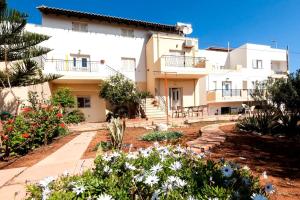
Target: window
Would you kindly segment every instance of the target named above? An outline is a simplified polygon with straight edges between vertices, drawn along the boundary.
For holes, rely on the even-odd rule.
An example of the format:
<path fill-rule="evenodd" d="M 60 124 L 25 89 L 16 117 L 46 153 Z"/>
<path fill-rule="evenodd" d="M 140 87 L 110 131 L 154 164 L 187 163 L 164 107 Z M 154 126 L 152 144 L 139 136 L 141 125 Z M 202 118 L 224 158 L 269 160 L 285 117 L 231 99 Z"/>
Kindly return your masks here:
<path fill-rule="evenodd" d="M 253 60 L 252 63 L 253 68 L 256 69 L 262 69 L 263 67 L 263 65 L 262 60 Z"/>
<path fill-rule="evenodd" d="M 77 102 L 78 108 L 90 108 L 91 106 L 90 97 L 77 97 Z"/>
<path fill-rule="evenodd" d="M 134 58 L 121 58 L 121 61 L 122 71 L 134 71 L 136 66 L 136 62 Z"/>
<path fill-rule="evenodd" d="M 134 30 L 132 29 L 121 29 L 121 35 L 125 37 L 134 37 Z"/>
<path fill-rule="evenodd" d="M 88 25 L 87 23 L 79 22 L 72 22 L 72 29 L 73 31 L 88 32 Z"/>
<path fill-rule="evenodd" d="M 82 67 L 87 67 L 87 58 L 82 58 Z"/>
<path fill-rule="evenodd" d="M 76 62 L 77 62 L 75 57 L 74 59 L 73 57 L 73 67 L 76 67 Z"/>

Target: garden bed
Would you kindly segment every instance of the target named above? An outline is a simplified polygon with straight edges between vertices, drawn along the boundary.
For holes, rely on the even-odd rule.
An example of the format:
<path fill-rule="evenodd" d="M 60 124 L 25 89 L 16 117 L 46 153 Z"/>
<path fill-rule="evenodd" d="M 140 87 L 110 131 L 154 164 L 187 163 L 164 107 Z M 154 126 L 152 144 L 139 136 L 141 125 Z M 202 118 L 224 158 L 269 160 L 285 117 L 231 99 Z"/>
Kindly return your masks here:
<path fill-rule="evenodd" d="M 281 138 L 269 136 L 260 136 L 250 133 L 241 133 L 234 130 L 234 125 L 229 125 L 221 127 L 222 130 L 228 134 L 225 142 L 212 150 L 211 158 L 216 159 L 224 158 L 227 160 L 231 160 L 240 164 L 249 166 L 252 171 L 257 174 L 260 174 L 266 171 L 268 176 L 267 180 L 261 180 L 261 182 L 271 182 L 276 186 L 277 192 L 273 198 L 277 200 L 291 200 L 300 199 L 300 143 L 299 141 L 286 138 Z"/>
<path fill-rule="evenodd" d="M 144 135 L 153 131 L 142 128 L 126 128 L 124 136 L 124 139 L 123 144 L 132 144 L 133 146 L 133 150 L 135 150 L 139 148 L 145 148 L 150 146 L 154 143 L 152 142 L 142 141 L 140 138 Z M 187 141 L 190 141 L 195 139 L 199 137 L 199 130 L 204 126 L 212 124 L 219 123 L 220 122 L 199 122 L 192 124 L 188 127 L 181 127 L 168 129 L 171 131 L 179 131 L 183 133 L 183 137 L 181 137 L 179 141 L 176 141 L 184 145 Z M 102 141 L 108 141 L 109 139 L 109 131 L 107 130 L 101 130 L 97 132 L 95 136 L 90 143 L 87 149 L 82 157 L 82 159 L 93 158 L 95 158 L 96 154 L 97 145 Z"/>
<path fill-rule="evenodd" d="M 8 161 L 0 161 L 0 169 L 6 169 L 22 167 L 28 167 L 32 166 L 48 156 L 57 150 L 77 136 L 80 134 L 76 132 L 71 134 L 64 136 L 59 137 L 54 139 L 52 143 L 46 146 L 42 146 L 34 150 L 23 156 L 16 157 L 12 157 L 14 156 L 8 158 Z"/>

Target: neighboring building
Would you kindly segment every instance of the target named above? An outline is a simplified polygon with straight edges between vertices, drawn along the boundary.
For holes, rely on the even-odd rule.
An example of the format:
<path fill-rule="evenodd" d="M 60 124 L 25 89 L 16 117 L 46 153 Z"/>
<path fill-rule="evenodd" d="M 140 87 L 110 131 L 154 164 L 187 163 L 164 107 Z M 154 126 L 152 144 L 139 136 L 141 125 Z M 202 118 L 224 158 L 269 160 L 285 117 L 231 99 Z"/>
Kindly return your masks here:
<path fill-rule="evenodd" d="M 262 45 L 247 44 L 235 49 L 212 48 L 205 50 L 198 49 L 198 39 L 185 37 L 183 33 L 182 24 L 174 25 L 168 25 L 95 14 L 42 6 L 38 8 L 42 14 L 42 25 L 27 25 L 26 30 L 44 34 L 52 37 L 41 45 L 54 49 L 42 58 L 45 73 L 53 73 L 65 75 L 63 77 L 49 83 L 47 91 L 49 95 L 59 87 L 69 87 L 77 98 L 78 106 L 84 113 L 89 122 L 104 121 L 107 110 L 105 101 L 99 97 L 99 84 L 104 80 L 115 74 L 120 73 L 135 82 L 139 89 L 151 92 L 162 105 L 168 102 L 168 109 L 170 115 L 172 109 L 181 106 L 187 107 L 191 106 L 208 105 L 208 114 L 215 114 L 228 113 L 236 107 L 240 107 L 242 102 L 250 101 L 249 92 L 255 82 L 265 80 L 270 76 L 277 77 L 287 73 L 286 51 Z"/>
<path fill-rule="evenodd" d="M 209 110 L 208 109 L 209 114 L 222 114 L 237 113 L 243 102 L 248 102 L 252 100 L 251 93 L 257 83 L 265 81 L 269 78 L 279 78 L 286 77 L 288 72 L 287 65 L 287 50 L 271 48 L 270 46 L 253 44 L 245 44 L 235 49 L 209 48 L 206 50 L 201 50 L 201 55 L 207 58 L 207 65 L 211 69 L 207 78 L 207 102 Z"/>

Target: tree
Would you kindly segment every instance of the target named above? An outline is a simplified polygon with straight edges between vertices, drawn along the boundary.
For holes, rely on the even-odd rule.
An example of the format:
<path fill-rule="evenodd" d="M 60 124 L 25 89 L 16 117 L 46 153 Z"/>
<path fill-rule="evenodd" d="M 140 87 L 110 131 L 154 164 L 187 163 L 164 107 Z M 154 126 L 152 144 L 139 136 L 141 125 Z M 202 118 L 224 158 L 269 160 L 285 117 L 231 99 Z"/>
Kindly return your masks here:
<path fill-rule="evenodd" d="M 147 93 L 138 91 L 134 83 L 130 80 L 126 78 L 122 75 L 119 74 L 114 76 L 110 77 L 110 79 L 103 82 L 100 86 L 100 91 L 99 96 L 103 98 L 108 101 L 111 105 L 113 105 L 115 109 L 114 113 L 116 114 L 123 115 L 123 114 L 128 112 L 128 116 L 133 116 L 139 112 L 139 105 L 141 102 L 141 98 L 147 94 L 149 93 Z M 126 108 L 126 110 L 123 109 Z"/>
<path fill-rule="evenodd" d="M 7 4 L 5 0 L 0 0 L 0 62 L 5 62 L 5 68 L 0 71 L 0 89 L 16 87 L 21 86 L 25 86 L 37 84 L 53 80 L 60 76 L 54 75 L 46 75 L 42 74 L 42 69 L 38 62 L 32 59 L 47 53 L 51 50 L 37 45 L 42 42 L 49 39 L 49 37 L 45 35 L 38 34 L 25 31 L 25 26 L 27 22 L 27 15 L 23 13 L 16 10 L 7 8 Z"/>
<path fill-rule="evenodd" d="M 76 100 L 74 96 L 72 94 L 71 90 L 68 88 L 61 88 L 57 90 L 52 97 L 51 100 L 53 104 L 54 105 L 58 105 L 62 107 L 63 109 L 70 108 L 74 108 L 76 104 Z"/>

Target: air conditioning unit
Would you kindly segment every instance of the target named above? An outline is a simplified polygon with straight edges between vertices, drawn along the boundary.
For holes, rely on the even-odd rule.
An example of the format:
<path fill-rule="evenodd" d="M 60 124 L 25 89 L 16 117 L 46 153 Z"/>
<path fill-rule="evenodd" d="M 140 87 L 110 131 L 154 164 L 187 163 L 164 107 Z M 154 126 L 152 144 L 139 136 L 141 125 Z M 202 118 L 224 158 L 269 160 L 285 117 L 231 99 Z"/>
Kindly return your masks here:
<path fill-rule="evenodd" d="M 186 39 L 184 45 L 185 48 L 193 48 L 195 46 L 195 42 L 191 39 Z"/>

